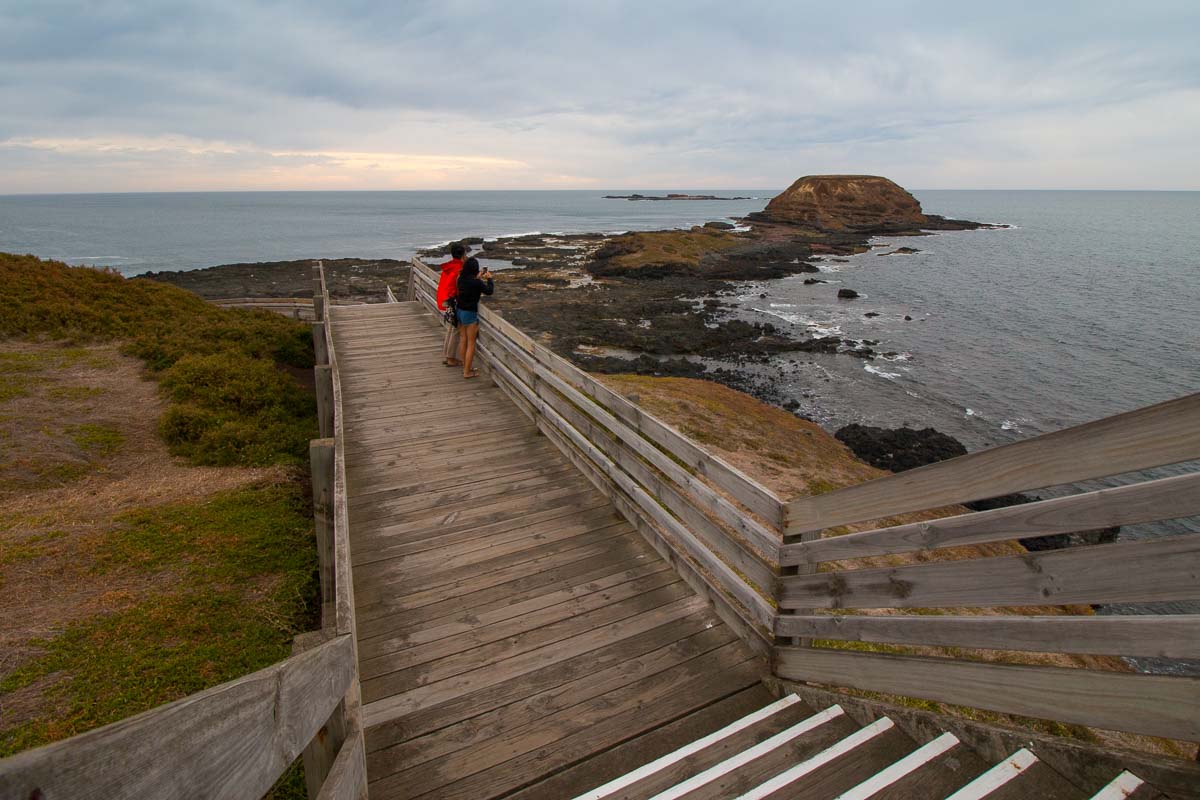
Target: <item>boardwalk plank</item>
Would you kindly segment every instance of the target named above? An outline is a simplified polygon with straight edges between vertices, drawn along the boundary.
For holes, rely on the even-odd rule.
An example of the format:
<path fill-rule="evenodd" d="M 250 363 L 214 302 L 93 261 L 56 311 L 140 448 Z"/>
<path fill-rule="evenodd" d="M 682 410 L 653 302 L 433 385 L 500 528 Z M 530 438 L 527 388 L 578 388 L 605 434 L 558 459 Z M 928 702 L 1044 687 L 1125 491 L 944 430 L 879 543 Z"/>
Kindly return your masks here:
<path fill-rule="evenodd" d="M 704 733 L 729 721 L 728 714 L 765 694 L 757 684 L 765 667 L 608 501 L 491 380 L 463 381 L 457 370 L 440 367 L 442 330 L 434 318 L 414 303 L 330 307 L 331 330 L 341 383 L 358 649 L 371 797 L 489 797 L 551 783 L 554 772 L 583 777 L 592 758 L 613 769 L 603 754 L 645 739 L 653 747 L 664 748 L 688 719 Z"/>

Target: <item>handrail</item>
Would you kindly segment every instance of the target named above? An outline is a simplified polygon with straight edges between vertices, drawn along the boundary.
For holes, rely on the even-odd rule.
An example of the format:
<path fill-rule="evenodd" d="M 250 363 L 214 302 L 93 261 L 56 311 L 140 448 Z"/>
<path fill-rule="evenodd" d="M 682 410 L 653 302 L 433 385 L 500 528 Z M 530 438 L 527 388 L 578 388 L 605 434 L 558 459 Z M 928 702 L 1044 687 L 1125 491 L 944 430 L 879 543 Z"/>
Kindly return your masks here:
<path fill-rule="evenodd" d="M 366 766 L 361 717 L 347 510 L 341 381 L 332 334 L 324 319 L 330 302 L 322 263 L 316 267 L 313 304 L 317 317 L 314 329 L 319 417 L 334 437 L 312 442 L 314 498 L 323 601 L 323 631 L 297 636 L 293 656 L 264 669 L 98 729 L 0 760 L 0 797 L 168 799 L 185 796 L 262 797 L 303 751 L 309 796 L 366 797 Z M 331 380 L 328 393 L 322 391 L 322 380 Z"/>
<path fill-rule="evenodd" d="M 786 573 L 780 582 L 775 672 L 787 680 L 890 693 L 990 710 L 1188 741 L 1200 741 L 1200 677 L 1129 673 L 1117 662 L 1091 668 L 1041 666 L 1013 657 L 1020 652 L 1194 658 L 1200 655 L 1200 614 L 1094 616 L 1089 606 L 1109 603 L 1200 600 L 1200 535 L 1191 534 L 1034 552 L 1012 545 L 1009 555 L 959 549 L 950 560 L 928 560 L 934 551 L 1200 515 L 1200 471 L 975 513 L 967 513 L 824 538 L 816 533 L 830 526 L 900 515 L 970 500 L 1200 459 L 1200 394 L 1193 395 L 788 504 L 788 538 L 779 555 Z M 888 616 L 814 613 L 818 610 L 886 609 Z M 962 609 L 1027 608 L 1026 614 L 962 614 Z M 808 637 L 824 646 L 789 646 L 787 637 Z M 964 653 L 964 648 L 991 651 L 987 656 Z"/>
<path fill-rule="evenodd" d="M 334 712 L 344 692 L 354 683 L 353 642 L 349 636 L 340 636 L 259 671 L 194 694 L 127 719 L 0 761 L 0 798 L 79 798 L 149 800 L 197 796 L 220 797 L 262 797 Z"/>
<path fill-rule="evenodd" d="M 1147 469 L 1200 457 L 1200 392 L 1177 399 L 1017 442 L 973 453 L 821 495 L 800 498 L 787 505 L 786 532 L 791 535 L 917 510 Z"/>
<path fill-rule="evenodd" d="M 1200 599 L 1200 535 L 1079 547 L 1040 553 L 1005 544 L 1017 539 L 1200 515 L 1200 471 L 984 512 L 956 514 L 946 507 L 956 503 L 1200 459 L 1200 394 L 1194 395 L 821 495 L 785 502 L 486 309 L 482 307 L 479 352 L 497 384 L 583 472 L 750 644 L 769 656 L 778 678 L 909 696 L 1004 712 L 1186 740 L 1200 739 L 1200 678 L 1121 672 L 1118 661 L 1094 670 L 1001 662 L 1021 652 L 1195 658 L 1200 652 L 1200 615 L 1098 617 L 1077 604 L 1129 601 Z M 930 510 L 941 517 L 821 539 L 822 529 Z M 433 309 L 437 275 L 415 258 L 410 283 L 413 299 Z M 947 560 L 928 561 L 930 551 L 988 545 L 1013 554 L 981 558 L 979 551 L 959 549 Z M 1046 609 L 1031 615 L 988 614 L 999 605 Z M 844 613 L 858 608 L 887 608 L 889 617 Z M 960 648 L 991 652 L 978 658 Z M 964 617 L 959 608 L 985 609 Z"/>
<path fill-rule="evenodd" d="M 481 308 L 479 353 L 500 388 L 576 463 L 694 588 L 710 599 L 718 612 L 750 644 L 765 655 L 770 653 L 776 614 L 773 602 L 777 589 L 782 503 L 773 493 L 522 333 L 490 309 Z M 433 310 L 437 282 L 433 272 L 418 259 L 412 261 L 416 299 Z"/>

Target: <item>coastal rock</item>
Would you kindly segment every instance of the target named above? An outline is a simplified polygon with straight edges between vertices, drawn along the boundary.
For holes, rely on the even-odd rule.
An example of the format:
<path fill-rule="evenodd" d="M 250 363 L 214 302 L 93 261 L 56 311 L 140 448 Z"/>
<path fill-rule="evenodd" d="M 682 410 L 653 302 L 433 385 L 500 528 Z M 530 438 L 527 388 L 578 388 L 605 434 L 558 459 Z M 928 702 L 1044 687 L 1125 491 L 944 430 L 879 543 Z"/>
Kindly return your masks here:
<path fill-rule="evenodd" d="M 906 427 L 892 429 L 852 424 L 839 429 L 834 436 L 844 444 L 860 459 L 878 468 L 898 472 L 966 454 L 966 449 L 958 440 L 933 428 L 917 430 Z"/>
<path fill-rule="evenodd" d="M 706 223 L 705 223 L 703 227 L 712 229 L 723 230 L 731 230 L 736 227 L 731 223 L 720 221 L 711 221 Z"/>
<path fill-rule="evenodd" d="M 837 297 L 840 299 L 854 299 L 860 297 L 859 293 L 852 289 L 842 288 L 837 291 Z"/>
<path fill-rule="evenodd" d="M 1121 530 L 1120 525 L 1111 527 L 1094 529 L 1036 537 L 1022 538 L 1018 540 L 1027 551 L 1034 552 L 1061 549 L 1077 546 L 1114 543 Z M 1037 496 L 1021 493 L 1015 493 L 966 503 L 965 506 L 973 511 L 987 511 L 1035 502 L 1041 499 Z"/>
<path fill-rule="evenodd" d="M 880 316 L 879 312 L 870 311 L 872 312 L 866 312 L 863 316 L 867 318 L 874 318 Z"/>
<path fill-rule="evenodd" d="M 919 249 L 911 247 L 903 246 L 888 252 L 875 254 L 881 256 L 907 255 L 916 254 L 921 252 Z"/>
<path fill-rule="evenodd" d="M 804 285 L 824 284 L 829 282 L 826 280 L 813 278 L 809 278 L 804 280 Z"/>
<path fill-rule="evenodd" d="M 318 262 L 314 259 L 228 264 L 192 270 L 143 273 L 139 278 L 168 283 L 193 292 L 206 299 L 253 298 L 308 298 L 313 294 L 312 269 Z M 357 302 L 380 302 L 385 299 L 388 285 L 398 294 L 403 294 L 408 280 L 408 262 L 390 259 L 324 258 L 329 289 L 333 296 Z"/>
<path fill-rule="evenodd" d="M 801 177 L 785 191 L 771 200 L 762 213 L 767 220 L 827 231 L 851 231 L 874 232 L 919 230 L 926 221 L 919 202 L 911 194 L 887 178 L 867 175 L 820 175 Z"/>

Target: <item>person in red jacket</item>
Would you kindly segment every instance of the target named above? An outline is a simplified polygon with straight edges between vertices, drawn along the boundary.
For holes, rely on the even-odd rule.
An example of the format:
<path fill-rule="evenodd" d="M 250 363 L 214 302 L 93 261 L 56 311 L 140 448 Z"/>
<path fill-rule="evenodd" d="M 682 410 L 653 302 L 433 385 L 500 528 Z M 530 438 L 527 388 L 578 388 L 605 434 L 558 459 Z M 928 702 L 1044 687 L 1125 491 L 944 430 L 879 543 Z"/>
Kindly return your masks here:
<path fill-rule="evenodd" d="M 466 249 L 462 242 L 455 242 L 450 249 L 451 259 L 440 265 L 440 275 L 437 292 L 437 307 L 440 312 L 455 311 L 456 303 L 458 278 L 462 268 Z M 453 322 L 446 327 L 443 349 L 443 363 L 447 366 L 459 366 L 463 363 L 459 360 L 460 338 L 456 311 L 453 315 Z"/>

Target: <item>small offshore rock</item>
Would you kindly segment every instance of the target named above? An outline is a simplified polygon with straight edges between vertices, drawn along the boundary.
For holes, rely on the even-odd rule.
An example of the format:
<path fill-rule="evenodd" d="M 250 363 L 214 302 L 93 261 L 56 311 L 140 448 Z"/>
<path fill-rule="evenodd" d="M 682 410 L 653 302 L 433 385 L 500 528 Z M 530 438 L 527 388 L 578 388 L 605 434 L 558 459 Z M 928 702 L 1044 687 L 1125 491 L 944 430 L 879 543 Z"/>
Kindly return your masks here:
<path fill-rule="evenodd" d="M 859 298 L 860 294 L 852 289 L 842 288 L 837 291 L 837 297 L 841 299 L 852 299 Z"/>
<path fill-rule="evenodd" d="M 720 221 L 711 221 L 706 223 L 705 223 L 703 227 L 712 229 L 723 230 L 731 230 L 736 227 L 731 223 Z"/>
<path fill-rule="evenodd" d="M 808 278 L 804 280 L 804 285 L 824 284 L 829 282 L 828 281 L 821 279 L 812 278 Z"/>
<path fill-rule="evenodd" d="M 898 472 L 966 454 L 966 449 L 957 439 L 932 428 L 917 430 L 905 427 L 890 429 L 852 424 L 839 429 L 834 436 L 849 448 L 857 457 L 878 468 Z"/>
<path fill-rule="evenodd" d="M 866 312 L 863 316 L 868 318 L 872 318 L 880 316 L 879 312 L 870 311 L 872 312 Z"/>
<path fill-rule="evenodd" d="M 912 321 L 913 319 L 910 315 L 906 315 L 903 317 L 904 321 Z"/>

